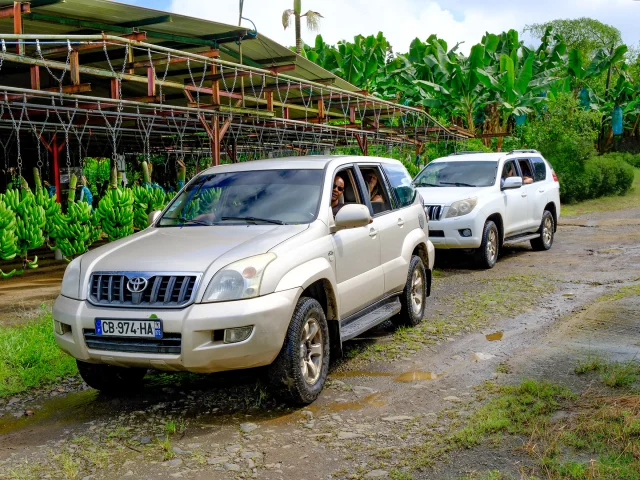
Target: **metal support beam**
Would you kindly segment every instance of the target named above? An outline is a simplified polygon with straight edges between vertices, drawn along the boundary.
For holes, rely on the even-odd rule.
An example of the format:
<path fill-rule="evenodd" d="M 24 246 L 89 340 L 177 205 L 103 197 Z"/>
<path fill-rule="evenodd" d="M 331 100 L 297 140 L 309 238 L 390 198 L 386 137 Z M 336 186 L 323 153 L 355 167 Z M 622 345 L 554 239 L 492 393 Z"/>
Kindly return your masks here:
<path fill-rule="evenodd" d="M 144 68 L 149 67 L 153 65 L 153 67 L 163 66 L 169 64 L 185 63 L 187 59 L 183 57 L 176 57 L 174 56 L 169 59 L 166 57 L 151 61 L 147 60 L 129 63 L 128 68 Z M 204 57 L 212 58 L 216 58 L 220 56 L 220 51 L 217 49 L 210 49 L 210 50 L 199 52 L 197 54 Z"/>
<path fill-rule="evenodd" d="M 211 142 L 212 166 L 219 166 L 221 161 L 220 136 L 219 119 L 218 115 L 214 115 L 212 119 L 212 123 L 211 128 L 213 136 L 212 135 Z"/>
<path fill-rule="evenodd" d="M 78 45 L 74 45 L 74 50 L 81 52 L 92 50 L 102 50 L 104 44 L 101 42 L 88 42 Z M 44 57 L 51 55 L 62 54 L 66 55 L 68 51 L 68 46 L 58 47 L 41 50 Z M 134 33 L 121 35 L 122 38 L 134 41 L 146 41 L 146 32 L 136 32 Z"/>
<path fill-rule="evenodd" d="M 39 69 L 40 67 L 36 65 L 31 65 L 30 68 L 30 79 L 31 89 L 36 90 L 40 90 L 41 86 L 40 81 L 40 74 Z"/>
<path fill-rule="evenodd" d="M 14 18 L 15 14 L 15 8 L 16 8 L 15 4 L 20 2 L 14 2 L 14 5 L 10 5 L 2 7 L 0 7 L 0 19 L 7 18 Z M 30 3 L 22 3 L 20 8 L 22 9 L 20 13 L 24 14 L 26 13 L 30 13 Z"/>
<path fill-rule="evenodd" d="M 23 34 L 22 9 L 22 3 L 14 1 L 13 8 L 13 26 L 14 34 Z M 18 41 L 16 44 L 16 52 L 19 56 L 24 54 L 24 45 L 22 41 Z"/>

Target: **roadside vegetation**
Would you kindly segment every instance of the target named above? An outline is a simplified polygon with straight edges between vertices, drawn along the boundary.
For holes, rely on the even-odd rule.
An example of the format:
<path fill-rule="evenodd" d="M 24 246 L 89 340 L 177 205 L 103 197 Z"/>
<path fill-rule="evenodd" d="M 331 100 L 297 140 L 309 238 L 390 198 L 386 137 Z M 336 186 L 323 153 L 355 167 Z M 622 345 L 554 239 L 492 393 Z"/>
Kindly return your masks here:
<path fill-rule="evenodd" d="M 38 388 L 57 383 L 62 378 L 77 375 L 77 370 L 75 360 L 60 350 L 55 342 L 53 330 L 51 312 L 43 308 L 42 312 L 39 317 L 25 324 L 17 326 L 0 326 L 0 350 L 2 354 L 0 358 L 0 397 L 4 397 L 25 391 L 34 388 Z"/>

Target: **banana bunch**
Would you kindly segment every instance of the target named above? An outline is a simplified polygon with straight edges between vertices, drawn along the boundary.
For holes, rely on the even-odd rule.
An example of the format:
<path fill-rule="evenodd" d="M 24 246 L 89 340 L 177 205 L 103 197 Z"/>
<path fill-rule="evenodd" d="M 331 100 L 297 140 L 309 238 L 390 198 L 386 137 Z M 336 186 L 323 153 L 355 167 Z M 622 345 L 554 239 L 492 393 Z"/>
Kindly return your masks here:
<path fill-rule="evenodd" d="M 16 226 L 16 219 L 15 214 L 4 201 L 4 195 L 0 194 L 0 258 L 4 260 L 12 260 L 18 254 L 17 241 L 17 237 L 15 232 Z M 0 270 L 0 276 L 7 278 L 13 276 L 16 271 L 15 269 L 8 273 L 5 273 Z"/>
<path fill-rule="evenodd" d="M 111 188 L 107 192 L 99 202 L 96 214 L 101 223 L 103 231 L 107 234 L 109 241 L 114 241 L 132 234 L 133 232 L 134 208 L 134 195 L 131 189 Z"/>
<path fill-rule="evenodd" d="M 132 190 L 134 198 L 134 227 L 139 230 L 147 229 L 148 223 L 147 216 L 150 211 L 149 207 L 150 203 L 150 189 L 136 185 L 134 185 Z"/>
<path fill-rule="evenodd" d="M 162 210 L 166 205 L 166 194 L 162 188 L 152 188 L 149 193 L 149 212 L 157 210 Z"/>
<path fill-rule="evenodd" d="M 45 240 L 43 232 L 46 224 L 46 216 L 44 208 L 36 203 L 36 197 L 31 191 L 25 180 L 21 179 L 22 186 L 21 193 L 21 199 L 15 211 L 16 215 L 16 232 L 18 239 L 18 248 L 20 255 L 23 259 L 24 264 L 32 268 L 37 268 L 37 257 L 31 262 L 27 261 L 27 251 L 38 248 L 44 244 Z"/>
<path fill-rule="evenodd" d="M 64 218 L 65 227 L 63 231 L 62 236 L 56 239 L 56 247 L 61 249 L 63 256 L 68 257 L 85 253 L 92 242 L 92 232 L 93 228 L 92 223 L 91 206 L 84 202 L 70 202 L 68 206 L 68 210 Z"/>

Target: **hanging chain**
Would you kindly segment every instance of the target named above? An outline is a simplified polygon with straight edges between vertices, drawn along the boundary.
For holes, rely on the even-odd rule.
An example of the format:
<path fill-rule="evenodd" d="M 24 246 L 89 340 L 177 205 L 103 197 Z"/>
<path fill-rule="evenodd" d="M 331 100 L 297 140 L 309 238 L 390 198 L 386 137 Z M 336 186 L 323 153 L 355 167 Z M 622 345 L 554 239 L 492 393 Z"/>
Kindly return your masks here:
<path fill-rule="evenodd" d="M 9 113 L 16 135 L 17 159 L 18 169 L 18 173 L 19 177 L 21 176 L 22 164 L 21 150 L 20 135 L 20 131 L 25 113 L 26 107 L 26 94 L 23 94 L 23 102 L 20 117 L 17 123 L 11 108 L 9 104 L 7 92 L 5 90 L 5 101 L 7 105 Z"/>
<path fill-rule="evenodd" d="M 63 87 L 62 83 L 66 73 L 67 69 L 66 67 L 70 64 L 70 56 L 73 50 L 71 44 L 69 40 L 67 40 L 67 44 L 68 48 L 67 51 L 67 55 L 65 63 L 65 67 L 62 71 L 62 73 L 59 78 L 55 76 L 47 64 L 42 53 L 40 43 L 38 39 L 36 39 L 36 52 L 38 55 L 45 68 L 51 77 L 56 80 L 59 85 L 59 92 L 62 98 L 62 89 Z M 61 97 L 61 103 L 63 102 Z"/>
<path fill-rule="evenodd" d="M 37 151 L 38 158 L 37 163 L 37 167 L 41 177 L 42 177 L 42 168 L 43 164 L 41 152 L 41 144 L 43 136 L 44 131 L 47 126 L 47 122 L 50 114 L 49 109 L 46 110 L 46 115 L 41 128 L 39 132 L 31 120 L 28 114 L 28 108 L 25 112 L 26 119 L 30 126 L 36 139 Z"/>
<path fill-rule="evenodd" d="M 0 70 L 1 70 L 3 65 L 6 52 L 6 46 L 5 41 L 3 38 L 1 41 L 1 47 L 0 66 Z"/>

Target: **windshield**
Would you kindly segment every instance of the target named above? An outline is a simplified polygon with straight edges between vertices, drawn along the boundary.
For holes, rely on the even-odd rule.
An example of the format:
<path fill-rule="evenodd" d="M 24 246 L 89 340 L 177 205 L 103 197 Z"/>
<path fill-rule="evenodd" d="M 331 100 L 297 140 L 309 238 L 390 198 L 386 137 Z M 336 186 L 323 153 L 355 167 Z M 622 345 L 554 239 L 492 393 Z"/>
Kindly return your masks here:
<path fill-rule="evenodd" d="M 272 170 L 233 172 L 214 174 L 202 174 L 193 181 L 176 197 L 158 223 L 158 227 L 241 224 L 289 224 L 308 223 L 315 220 L 320 200 L 323 175 L 323 170 L 289 170 Z"/>
<path fill-rule="evenodd" d="M 489 161 L 454 161 L 448 162 L 444 161 L 431 163 L 415 178 L 414 183 L 417 187 L 485 187 L 495 185 L 497 167 L 497 162 Z"/>

